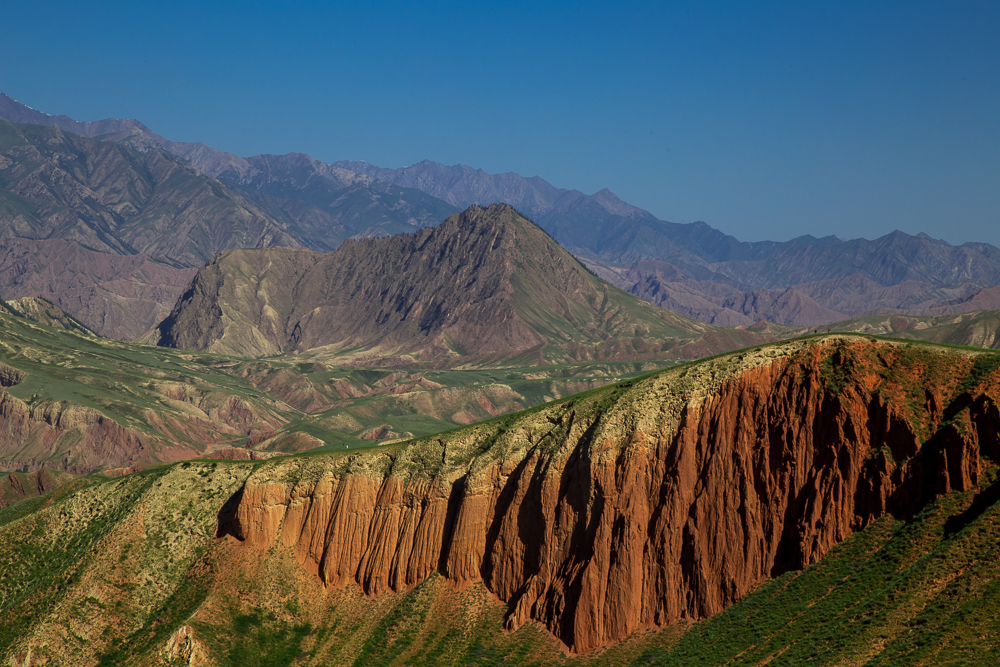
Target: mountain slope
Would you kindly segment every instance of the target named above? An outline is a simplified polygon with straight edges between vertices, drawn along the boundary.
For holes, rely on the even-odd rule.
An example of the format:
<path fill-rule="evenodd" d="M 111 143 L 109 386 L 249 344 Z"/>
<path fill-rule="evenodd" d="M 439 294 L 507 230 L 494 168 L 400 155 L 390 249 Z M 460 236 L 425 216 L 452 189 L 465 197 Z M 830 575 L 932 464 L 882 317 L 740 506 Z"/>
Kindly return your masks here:
<path fill-rule="evenodd" d="M 629 664 L 716 664 L 769 659 L 840 664 L 871 659 L 930 662 L 987 655 L 995 646 L 997 505 L 995 457 L 1000 456 L 1000 360 L 996 355 L 846 336 L 826 336 L 737 352 L 573 397 L 537 409 L 381 450 L 287 458 L 262 464 L 193 462 L 111 480 L 84 480 L 0 512 L 0 638 L 8 657 L 41 653 L 60 663 L 140 664 L 163 659 L 238 665 L 253 660 L 309 664 Z"/>
<path fill-rule="evenodd" d="M 107 119 L 91 122 L 81 122 L 64 115 L 51 115 L 31 108 L 0 92 L 0 119 L 13 123 L 57 126 L 65 131 L 85 137 L 120 143 L 141 153 L 153 150 L 164 151 L 185 159 L 196 169 L 209 176 L 217 177 L 224 172 L 229 174 L 242 173 L 250 169 L 244 158 L 208 146 L 199 142 L 174 142 L 155 133 L 136 119 Z"/>
<path fill-rule="evenodd" d="M 223 254 L 201 270 L 157 332 L 159 344 L 174 347 L 264 355 L 321 348 L 342 358 L 372 364 L 399 356 L 426 367 L 462 363 L 508 363 L 516 359 L 547 362 L 595 359 L 631 359 L 697 356 L 759 340 L 752 332 L 720 330 L 652 307 L 597 279 L 548 236 L 506 204 L 485 208 L 473 207 L 432 229 L 393 238 L 348 241 L 333 253 L 321 255 L 304 251 L 239 251 Z"/>
<path fill-rule="evenodd" d="M 32 296 L 39 296 L 51 301 L 95 332 L 105 337 L 129 340 L 137 338 L 163 319 L 196 272 L 195 268 L 179 268 L 153 261 L 145 255 L 116 255 L 89 250 L 76 243 L 59 239 L 36 240 L 24 239 L 0 239 L 0 296 L 9 299 Z"/>
<path fill-rule="evenodd" d="M 268 216 L 250 202 L 163 152 L 138 153 L 111 142 L 101 142 L 67 133 L 57 128 L 12 124 L 0 121 L 0 236 L 40 239 L 57 238 L 74 241 L 92 250 L 121 254 L 143 253 L 180 266 L 198 266 L 219 251 L 234 247 L 298 246 L 298 242 Z"/>
<path fill-rule="evenodd" d="M 21 500 L 46 494 L 63 485 L 73 480 L 75 476 L 68 473 L 54 472 L 43 468 L 29 473 L 16 472 L 10 473 L 0 473 L 0 508 L 14 504 Z"/>
<path fill-rule="evenodd" d="M 38 297 L 22 297 L 7 301 L 0 300 L 0 307 L 18 317 L 49 326 L 69 330 L 87 336 L 95 336 L 94 332 L 53 303 Z"/>
<path fill-rule="evenodd" d="M 380 236 L 411 232 L 417 228 L 435 225 L 460 209 L 419 190 L 387 183 L 312 159 L 307 155 L 293 153 L 284 155 L 259 155 L 248 158 L 249 170 L 242 174 L 224 173 L 220 177 L 239 184 L 242 188 L 256 191 L 287 200 L 299 200 L 332 216 L 339 225 L 351 230 L 350 234 L 337 237 L 321 228 L 311 229 L 307 235 L 299 235 L 306 246 L 315 250 L 333 250 L 349 235 Z"/>
<path fill-rule="evenodd" d="M 0 470 L 35 470 L 41 467 L 77 474 L 148 467 L 156 463 L 208 455 L 223 447 L 245 445 L 248 436 L 271 431 L 302 417 L 302 413 L 255 386 L 252 381 L 227 372 L 225 363 L 164 350 L 107 340 L 70 330 L 48 326 L 4 311 L 0 313 Z"/>
<path fill-rule="evenodd" d="M 1000 310 L 981 310 L 952 315 L 926 316 L 912 315 L 888 315 L 872 316 L 842 321 L 830 325 L 834 330 L 839 331 L 891 336 L 901 338 L 984 348 L 1000 349 Z"/>

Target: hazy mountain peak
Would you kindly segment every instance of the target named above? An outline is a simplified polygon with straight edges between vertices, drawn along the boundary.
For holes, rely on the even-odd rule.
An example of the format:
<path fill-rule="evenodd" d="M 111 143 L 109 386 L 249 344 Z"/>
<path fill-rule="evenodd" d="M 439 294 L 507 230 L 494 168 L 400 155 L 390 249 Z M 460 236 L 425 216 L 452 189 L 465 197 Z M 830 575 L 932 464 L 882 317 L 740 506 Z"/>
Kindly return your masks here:
<path fill-rule="evenodd" d="M 608 188 L 604 188 L 589 197 L 610 213 L 625 217 L 630 217 L 642 214 L 646 212 L 623 201 Z"/>
<path fill-rule="evenodd" d="M 0 120 L 16 123 L 53 126 L 76 135 L 124 144 L 140 152 L 163 151 L 180 157 L 190 162 L 192 166 L 209 176 L 218 177 L 224 174 L 229 177 L 244 174 L 248 167 L 244 158 L 208 146 L 202 143 L 175 142 L 158 135 L 138 120 L 110 118 L 89 122 L 81 122 L 64 115 L 54 116 L 34 109 L 0 92 Z"/>

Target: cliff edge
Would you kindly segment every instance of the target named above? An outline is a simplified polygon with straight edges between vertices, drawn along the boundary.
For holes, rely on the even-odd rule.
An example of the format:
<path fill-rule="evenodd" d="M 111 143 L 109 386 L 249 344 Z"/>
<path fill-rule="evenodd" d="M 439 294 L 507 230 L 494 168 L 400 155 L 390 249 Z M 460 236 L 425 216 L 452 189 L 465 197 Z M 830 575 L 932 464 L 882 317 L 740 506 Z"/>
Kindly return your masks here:
<path fill-rule="evenodd" d="M 248 478 L 228 530 L 252 549 L 286 548 L 327 587 L 358 586 L 370 595 L 410 589 L 437 571 L 460 588 L 478 580 L 508 606 L 507 627 L 513 630 L 528 621 L 538 621 L 575 653 L 623 640 L 638 629 L 715 615 L 769 578 L 816 562 L 838 543 L 887 513 L 907 519 L 940 495 L 976 486 L 984 460 L 1000 455 L 1000 357 L 991 354 L 846 336 L 829 336 L 737 352 L 411 443 L 396 451 L 338 459 L 308 457 L 267 464 Z"/>

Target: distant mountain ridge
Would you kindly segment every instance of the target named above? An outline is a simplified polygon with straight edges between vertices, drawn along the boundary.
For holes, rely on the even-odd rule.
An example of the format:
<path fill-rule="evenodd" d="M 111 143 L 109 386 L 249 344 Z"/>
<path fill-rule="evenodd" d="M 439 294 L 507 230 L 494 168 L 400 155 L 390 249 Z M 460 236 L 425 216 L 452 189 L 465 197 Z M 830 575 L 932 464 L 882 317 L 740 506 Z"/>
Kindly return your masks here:
<path fill-rule="evenodd" d="M 69 131 L 121 141 L 115 133 L 138 132 L 163 149 L 186 159 L 204 173 L 282 197 L 315 189 L 326 192 L 378 181 L 425 193 L 457 209 L 505 201 L 525 213 L 573 252 L 608 262 L 624 264 L 650 259 L 669 262 L 698 279 L 725 279 L 746 290 L 784 288 L 794 284 L 861 273 L 885 286 L 912 279 L 934 285 L 968 281 L 984 286 L 1000 284 L 1000 249 L 985 243 L 967 243 L 955 247 L 922 233 L 914 236 L 897 231 L 870 242 L 862 238 L 844 242 L 833 235 L 818 239 L 807 235 L 784 242 L 742 242 L 701 222 L 681 224 L 662 221 L 646 211 L 621 200 L 606 188 L 592 195 L 556 187 L 539 177 L 524 177 L 512 172 L 493 174 L 465 165 L 445 165 L 427 160 L 399 169 L 382 168 L 363 161 L 339 161 L 327 164 L 303 154 L 263 155 L 242 158 L 197 144 L 176 143 L 163 139 L 135 120 L 109 119 L 88 123 L 41 113 L 0 94 L 0 118 L 59 126 Z"/>
<path fill-rule="evenodd" d="M 331 250 L 348 237 L 359 233 L 366 236 L 402 233 L 424 226 L 433 225 L 459 209 L 411 188 L 398 192 L 388 207 L 382 204 L 386 186 L 377 184 L 370 177 L 317 161 L 305 154 L 261 155 L 245 158 L 198 143 L 173 142 L 157 134 L 136 119 L 108 119 L 92 122 L 80 122 L 63 115 L 53 116 L 28 107 L 0 92 L 0 118 L 9 122 L 53 126 L 77 135 L 120 144 L 142 153 L 165 152 L 179 157 L 207 176 L 284 199 L 301 199 L 305 204 L 286 208 L 278 217 L 285 217 L 290 224 L 302 227 L 297 235 L 302 244 L 320 251 Z M 339 203 L 349 199 L 346 224 L 341 220 Z M 317 219 L 323 220 L 322 229 L 314 223 Z"/>
<path fill-rule="evenodd" d="M 345 238 L 393 235 L 433 225 L 466 206 L 506 202 L 527 214 L 564 246 L 616 285 L 649 301 L 703 321 L 721 325 L 747 325 L 763 317 L 786 325 L 816 325 L 875 311 L 910 312 L 945 306 L 956 299 L 974 303 L 977 292 L 1000 285 L 1000 250 L 986 243 L 967 243 L 955 247 L 922 233 L 914 236 L 897 231 L 874 240 L 803 236 L 786 242 L 742 242 L 702 222 L 683 224 L 661 221 L 648 212 L 621 200 L 606 188 L 592 195 L 556 187 L 539 177 L 523 177 L 515 173 L 492 174 L 464 165 L 449 166 L 427 160 L 399 169 L 382 168 L 363 161 L 322 162 L 302 153 L 240 157 L 200 144 L 168 141 L 135 119 L 108 119 L 88 123 L 42 113 L 0 94 L 0 118 L 59 127 L 63 130 L 122 144 L 143 153 L 166 152 L 182 158 L 204 174 L 215 177 L 270 216 L 297 244 L 319 251 L 333 251 Z M 680 285 L 658 275 L 666 265 L 682 276 Z M 642 273 L 651 260 L 659 267 L 653 274 Z"/>
<path fill-rule="evenodd" d="M 199 142 L 192 143 L 171 141 L 155 133 L 136 119 L 107 119 L 91 122 L 81 122 L 64 115 L 51 115 L 31 108 L 0 92 L 0 119 L 15 123 L 57 126 L 65 131 L 82 136 L 121 143 L 143 153 L 153 149 L 165 151 L 187 160 L 201 172 L 214 177 L 225 171 L 238 172 L 249 170 L 249 165 L 244 158 L 208 146 Z"/>
<path fill-rule="evenodd" d="M 646 260 L 623 266 L 618 266 L 592 259 L 584 259 L 585 263 L 598 275 L 621 288 L 650 302 L 678 313 L 720 326 L 748 325 L 763 319 L 794 326 L 811 326 L 831 323 L 850 318 L 884 314 L 937 315 L 1000 307 L 999 287 L 986 287 L 970 281 L 936 285 L 916 280 L 904 280 L 896 284 L 883 285 L 860 272 L 809 282 L 796 283 L 784 288 L 746 290 L 721 275 L 714 280 L 699 280 L 670 263 Z"/>

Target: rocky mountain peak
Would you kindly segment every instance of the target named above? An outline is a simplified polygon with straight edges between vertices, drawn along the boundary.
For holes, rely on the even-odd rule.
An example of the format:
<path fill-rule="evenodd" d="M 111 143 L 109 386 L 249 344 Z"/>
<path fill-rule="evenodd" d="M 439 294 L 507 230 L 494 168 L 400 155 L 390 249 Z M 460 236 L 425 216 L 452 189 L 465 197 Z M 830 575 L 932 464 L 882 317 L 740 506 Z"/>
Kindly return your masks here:
<path fill-rule="evenodd" d="M 471 207 L 446 219 L 436 228 L 391 237 L 353 239 L 327 254 L 272 249 L 228 252 L 202 269 L 157 333 L 159 344 L 224 353 L 263 355 L 321 349 L 337 363 L 447 365 L 502 362 L 545 363 L 599 359 L 661 358 L 665 346 L 680 348 L 714 329 L 651 306 L 600 281 L 540 228 L 506 204 Z M 711 339 L 720 347 L 732 347 L 732 341 Z M 627 346 L 608 342 L 625 335 Z"/>

